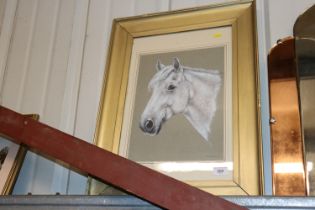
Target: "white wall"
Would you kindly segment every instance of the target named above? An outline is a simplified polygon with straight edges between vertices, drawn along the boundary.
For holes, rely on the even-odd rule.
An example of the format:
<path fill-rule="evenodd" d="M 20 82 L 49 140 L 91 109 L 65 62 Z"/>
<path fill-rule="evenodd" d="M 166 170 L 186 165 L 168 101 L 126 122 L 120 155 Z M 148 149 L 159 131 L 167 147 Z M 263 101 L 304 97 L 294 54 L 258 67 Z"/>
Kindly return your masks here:
<path fill-rule="evenodd" d="M 270 40 L 270 44 L 268 48 L 272 47 L 278 39 L 293 35 L 293 26 L 298 16 L 314 4 L 315 2 L 314 0 L 266 0 L 266 7 L 268 14 L 266 17 L 269 27 L 268 33 L 268 37 Z"/>
<path fill-rule="evenodd" d="M 2 105 L 23 113 L 39 113 L 43 122 L 92 143 L 94 133 L 109 38 L 113 18 L 186 8 L 221 2 L 228 2 L 229 0 L 108 0 L 54 0 L 0 0 L 0 73 L 0 100 Z M 28 153 L 13 193 L 22 194 L 29 192 L 36 194 L 53 194 L 57 192 L 64 194 L 81 194 L 85 192 L 86 184 L 86 178 L 59 165 L 32 153 Z M 258 0 L 258 22 L 261 32 L 259 36 L 262 81 L 263 87 L 264 124 L 266 132 L 268 128 L 268 97 L 266 93 L 266 68 L 265 55 L 275 40 L 290 34 L 293 23 L 297 14 L 315 2 L 315 0 Z M 4 4 L 6 9 L 1 10 Z M 282 4 L 286 5 L 284 10 Z M 268 139 L 268 135 L 264 138 Z"/>

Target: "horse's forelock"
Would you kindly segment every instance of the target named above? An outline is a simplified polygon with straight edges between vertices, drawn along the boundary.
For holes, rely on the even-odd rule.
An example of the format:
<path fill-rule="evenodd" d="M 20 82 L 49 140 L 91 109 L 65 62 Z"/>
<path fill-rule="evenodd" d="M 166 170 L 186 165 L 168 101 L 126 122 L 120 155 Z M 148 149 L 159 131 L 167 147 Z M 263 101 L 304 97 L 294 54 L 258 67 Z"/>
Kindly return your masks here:
<path fill-rule="evenodd" d="M 163 69 L 157 72 L 152 78 L 149 83 L 148 87 L 150 91 L 152 90 L 155 85 L 156 84 L 160 81 L 162 81 L 168 78 L 170 74 L 174 71 L 174 67 L 170 65 L 171 66 L 167 66 Z"/>

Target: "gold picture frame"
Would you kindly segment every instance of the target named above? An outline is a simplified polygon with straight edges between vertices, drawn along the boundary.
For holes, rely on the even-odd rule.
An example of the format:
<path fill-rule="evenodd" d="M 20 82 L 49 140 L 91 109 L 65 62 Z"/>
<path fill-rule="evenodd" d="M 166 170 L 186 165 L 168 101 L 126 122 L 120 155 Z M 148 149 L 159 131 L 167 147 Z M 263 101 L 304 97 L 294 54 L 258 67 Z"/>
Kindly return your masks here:
<path fill-rule="evenodd" d="M 0 195 L 10 195 L 12 192 L 17 179 L 24 160 L 27 150 L 24 146 L 18 145 L 12 142 L 11 142 L 4 137 L 0 136 L 0 144 L 1 148 L 0 149 L 3 153 L 6 149 L 6 153 L 3 160 L 1 160 L 0 175 L 1 175 L 0 188 Z M 24 116 L 31 118 L 35 120 L 39 120 L 39 115 L 37 114 L 27 114 Z"/>
<path fill-rule="evenodd" d="M 232 142 L 231 160 L 233 169 L 231 179 L 217 180 L 181 180 L 213 194 L 222 195 L 259 195 L 262 191 L 261 177 L 262 171 L 260 143 L 260 136 L 258 108 L 257 68 L 256 59 L 257 55 L 254 9 L 253 1 L 243 1 L 237 4 L 233 3 L 155 14 L 114 20 L 104 82 L 100 104 L 97 127 L 95 135 L 95 142 L 97 146 L 115 153 L 119 152 L 124 121 L 124 113 L 126 109 L 126 102 L 130 89 L 129 85 L 130 71 L 132 60 L 132 52 L 135 42 L 139 39 L 166 36 L 176 36 L 182 33 L 192 33 L 205 30 L 214 30 L 212 37 L 222 37 L 222 32 L 215 33 L 215 30 L 229 28 L 231 32 L 231 72 L 231 111 L 230 115 L 232 120 L 231 134 Z M 98 187 L 93 182 L 89 189 L 93 195 Z"/>

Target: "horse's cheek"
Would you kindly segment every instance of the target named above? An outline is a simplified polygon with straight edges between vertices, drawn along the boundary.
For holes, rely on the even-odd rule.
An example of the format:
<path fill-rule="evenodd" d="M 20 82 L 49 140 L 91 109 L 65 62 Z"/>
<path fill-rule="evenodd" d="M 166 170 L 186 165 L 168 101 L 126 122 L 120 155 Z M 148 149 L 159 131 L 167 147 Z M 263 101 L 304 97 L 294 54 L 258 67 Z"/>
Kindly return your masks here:
<path fill-rule="evenodd" d="M 172 105 L 173 110 L 176 114 L 181 113 L 184 109 L 186 105 L 186 101 L 185 97 L 186 98 L 185 94 L 181 93 L 182 94 L 179 94 L 175 97 L 173 99 L 173 107 Z"/>

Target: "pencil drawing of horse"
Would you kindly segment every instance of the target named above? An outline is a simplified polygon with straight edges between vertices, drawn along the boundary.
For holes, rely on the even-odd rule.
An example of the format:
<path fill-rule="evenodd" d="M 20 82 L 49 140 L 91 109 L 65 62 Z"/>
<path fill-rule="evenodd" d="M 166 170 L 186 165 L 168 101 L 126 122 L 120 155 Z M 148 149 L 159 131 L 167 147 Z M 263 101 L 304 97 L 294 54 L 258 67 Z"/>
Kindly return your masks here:
<path fill-rule="evenodd" d="M 182 66 L 178 58 L 174 58 L 173 64 L 165 66 L 158 60 L 156 65 L 157 73 L 154 75 L 149 83 L 148 87 L 152 94 L 141 116 L 140 123 L 140 127 L 142 131 L 150 135 L 157 135 L 161 129 L 163 123 L 164 123 L 174 115 L 179 114 L 183 114 L 185 117 L 203 138 L 207 141 L 211 131 L 210 126 L 217 109 L 216 99 L 221 86 L 221 76 L 219 72 L 215 70 L 210 70 L 200 69 Z"/>

